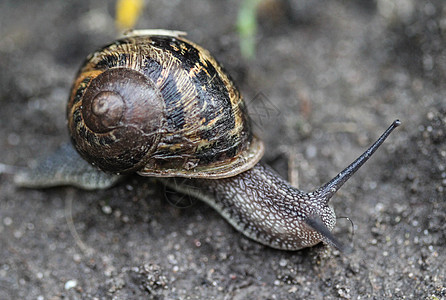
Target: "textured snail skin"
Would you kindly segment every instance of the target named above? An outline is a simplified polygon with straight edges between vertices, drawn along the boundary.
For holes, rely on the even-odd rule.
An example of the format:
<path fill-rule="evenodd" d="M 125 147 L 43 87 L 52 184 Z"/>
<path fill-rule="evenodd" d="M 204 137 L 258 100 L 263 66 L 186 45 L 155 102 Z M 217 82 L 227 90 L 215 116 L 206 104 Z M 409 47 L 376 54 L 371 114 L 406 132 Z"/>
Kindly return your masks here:
<path fill-rule="evenodd" d="M 102 172 L 83 159 L 76 151 L 71 144 L 66 143 L 46 157 L 42 158 L 33 168 L 23 170 L 14 176 L 14 181 L 18 186 L 30 188 L 48 188 L 58 186 L 74 186 L 86 190 L 106 189 L 116 184 L 124 178 L 123 176 Z"/>
<path fill-rule="evenodd" d="M 199 179 L 163 179 L 163 183 L 176 190 L 197 197 L 208 204 L 221 214 L 229 223 L 246 236 L 269 247 L 285 250 L 297 250 L 315 245 L 322 241 L 341 247 L 339 243 L 328 239 L 323 235 L 311 227 L 304 221 L 310 217 L 319 218 L 330 232 L 335 226 L 336 218 L 334 211 L 323 198 L 318 197 L 318 193 L 305 193 L 293 187 L 268 167 L 259 163 L 251 169 L 233 177 L 215 180 Z"/>

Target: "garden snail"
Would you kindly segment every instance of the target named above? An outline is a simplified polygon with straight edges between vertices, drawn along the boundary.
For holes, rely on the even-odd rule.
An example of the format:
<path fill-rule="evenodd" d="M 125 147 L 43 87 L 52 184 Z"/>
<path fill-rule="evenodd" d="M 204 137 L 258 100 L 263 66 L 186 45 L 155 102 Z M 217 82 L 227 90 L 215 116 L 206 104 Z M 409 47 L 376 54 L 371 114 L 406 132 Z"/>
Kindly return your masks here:
<path fill-rule="evenodd" d="M 314 245 L 322 241 L 338 248 L 344 248 L 331 233 L 336 221 L 335 213 L 328 203 L 333 194 L 361 167 L 400 123 L 397 119 L 369 149 L 329 182 L 312 192 L 306 193 L 296 189 L 259 161 L 263 154 L 263 143 L 252 134 L 249 117 L 242 97 L 230 78 L 207 50 L 183 38 L 179 32 L 151 30 L 133 33 L 106 46 L 90 55 L 78 73 L 69 98 L 67 113 L 70 136 L 77 152 L 70 146 L 63 147 L 42 162 L 37 168 L 19 174 L 14 178 L 18 185 L 32 187 L 42 187 L 67 184 L 89 189 L 110 187 L 126 173 L 136 172 L 140 175 L 157 177 L 170 187 L 201 199 L 215 209 L 234 227 L 248 237 L 270 247 L 287 250 L 296 250 Z M 169 177 L 187 178 L 180 183 Z"/>

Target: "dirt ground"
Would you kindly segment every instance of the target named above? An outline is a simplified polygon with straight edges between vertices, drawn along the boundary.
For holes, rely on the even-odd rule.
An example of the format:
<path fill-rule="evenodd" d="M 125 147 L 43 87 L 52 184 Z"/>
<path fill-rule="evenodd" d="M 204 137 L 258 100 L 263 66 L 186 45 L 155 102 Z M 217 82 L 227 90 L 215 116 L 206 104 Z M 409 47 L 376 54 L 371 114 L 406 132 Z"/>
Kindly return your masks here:
<path fill-rule="evenodd" d="M 0 217 L 0 299 L 385 299 L 446 299 L 446 190 L 446 3 L 442 1 L 390 0 L 362 1 L 263 1 L 259 9 L 256 57 L 250 60 L 241 58 L 236 23 L 239 1 L 148 1 L 137 27 L 187 30 L 189 39 L 209 49 L 225 66 L 239 86 L 249 106 L 257 134 L 264 139 L 267 149 L 264 160 L 284 176 L 291 176 L 301 189 L 310 190 L 329 180 L 371 144 L 394 119 L 399 118 L 402 124 L 368 163 L 337 193 L 332 202 L 338 216 L 347 216 L 354 222 L 354 236 L 348 219 L 339 219 L 334 233 L 355 248 L 350 256 L 324 245 L 294 252 L 274 250 L 245 238 L 209 207 L 194 199 L 180 207 L 171 204 L 184 196 L 168 193 L 157 181 L 135 176 L 108 190 L 91 192 L 65 187 L 37 190 L 16 188 L 7 166 L 29 167 L 39 158 L 68 140 L 64 114 L 69 88 L 79 66 L 87 54 L 115 38 L 113 1 L 2 1 L 0 6 L 0 164 Z"/>

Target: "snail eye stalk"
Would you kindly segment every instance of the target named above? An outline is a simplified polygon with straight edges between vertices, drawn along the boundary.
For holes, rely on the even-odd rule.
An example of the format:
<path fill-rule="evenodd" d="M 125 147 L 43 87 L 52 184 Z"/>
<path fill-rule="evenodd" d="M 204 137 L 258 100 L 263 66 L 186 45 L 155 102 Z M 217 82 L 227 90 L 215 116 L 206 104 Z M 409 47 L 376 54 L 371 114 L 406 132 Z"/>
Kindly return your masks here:
<path fill-rule="evenodd" d="M 373 154 L 383 143 L 394 129 L 398 127 L 402 123 L 398 120 L 395 120 L 379 138 L 361 155 L 353 162 L 347 167 L 327 183 L 318 189 L 313 193 L 317 195 L 318 198 L 322 199 L 327 204 L 330 199 L 339 189 Z"/>

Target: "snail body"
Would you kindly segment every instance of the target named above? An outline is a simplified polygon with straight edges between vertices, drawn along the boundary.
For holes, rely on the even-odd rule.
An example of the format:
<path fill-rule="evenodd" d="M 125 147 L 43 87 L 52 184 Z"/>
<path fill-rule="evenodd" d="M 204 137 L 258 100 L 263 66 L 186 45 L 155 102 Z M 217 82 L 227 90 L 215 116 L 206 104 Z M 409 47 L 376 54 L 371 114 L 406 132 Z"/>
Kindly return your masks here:
<path fill-rule="evenodd" d="M 39 187 L 68 184 L 88 189 L 103 188 L 113 185 L 121 178 L 121 174 L 136 172 L 140 175 L 157 177 L 167 185 L 179 191 L 199 198 L 214 208 L 232 225 L 246 236 L 270 247 L 287 250 L 296 250 L 314 245 L 322 241 L 340 249 L 344 248 L 331 233 L 336 221 L 334 210 L 328 204 L 329 199 L 366 161 L 400 123 L 396 120 L 367 151 L 329 182 L 313 192 L 305 193 L 293 187 L 268 167 L 259 163 L 264 151 L 263 143 L 252 134 L 250 120 L 244 101 L 232 80 L 207 50 L 185 39 L 175 32 L 143 31 L 116 41 L 91 54 L 81 68 L 73 85 L 67 108 L 68 127 L 74 147 L 63 147 L 35 169 L 16 176 L 16 182 L 23 186 Z"/>

